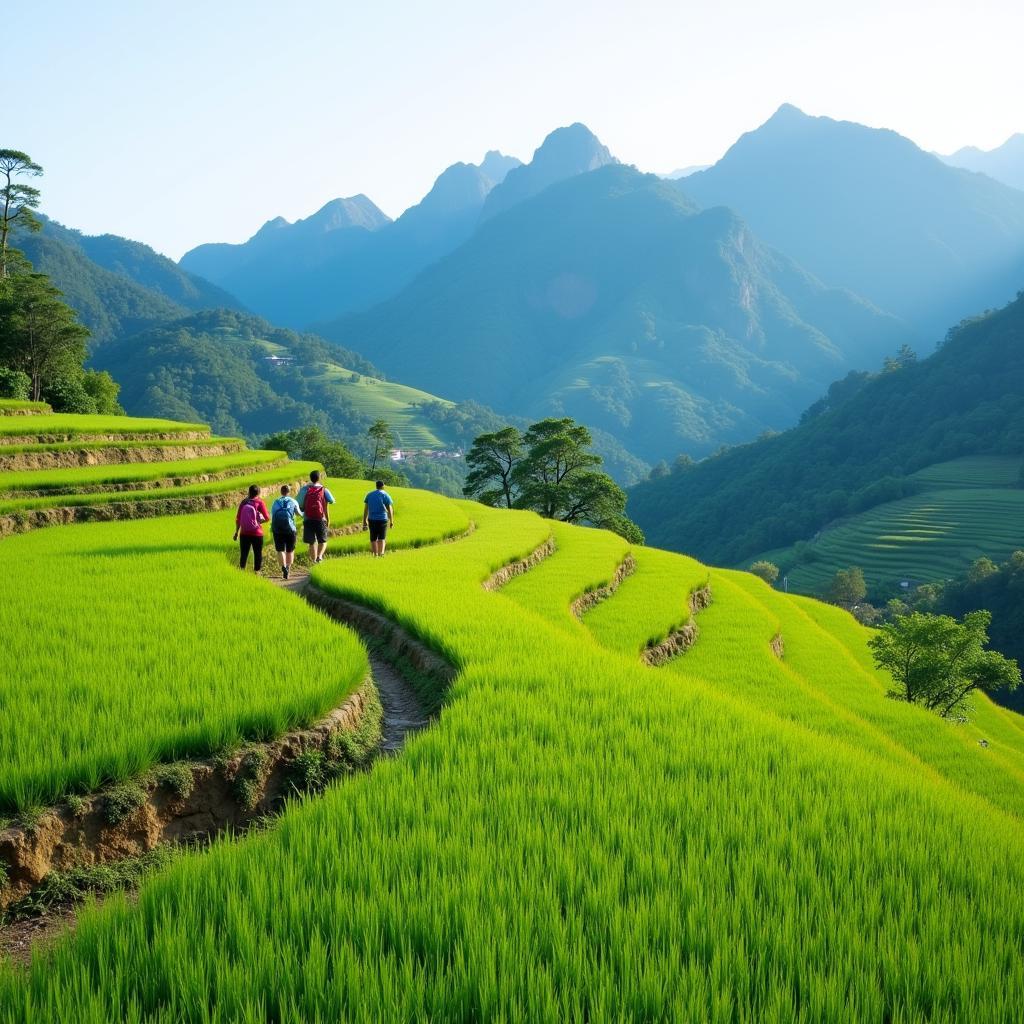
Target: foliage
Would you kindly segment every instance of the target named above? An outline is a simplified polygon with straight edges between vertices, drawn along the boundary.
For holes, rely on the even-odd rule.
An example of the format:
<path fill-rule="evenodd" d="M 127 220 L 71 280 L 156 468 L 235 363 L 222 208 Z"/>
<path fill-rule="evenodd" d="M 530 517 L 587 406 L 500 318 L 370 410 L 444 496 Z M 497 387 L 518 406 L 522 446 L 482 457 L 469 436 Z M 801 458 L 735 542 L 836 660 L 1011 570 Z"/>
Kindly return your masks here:
<path fill-rule="evenodd" d="M 111 789 L 104 793 L 101 802 L 102 814 L 105 821 L 108 825 L 117 825 L 128 819 L 145 804 L 147 798 L 144 790 L 137 783 L 125 783 Z"/>
<path fill-rule="evenodd" d="M 395 445 L 394 434 L 386 421 L 379 419 L 373 422 L 367 431 L 371 447 L 370 472 L 371 476 L 375 473 L 379 462 L 383 463 L 389 456 Z"/>
<path fill-rule="evenodd" d="M 760 560 L 752 563 L 749 568 L 750 572 L 764 580 L 770 586 L 774 585 L 779 575 L 779 567 L 770 561 Z"/>
<path fill-rule="evenodd" d="M 465 494 L 493 507 L 501 505 L 509 509 L 516 507 L 520 494 L 518 483 L 513 474 L 523 455 L 523 437 L 516 427 L 505 427 L 499 431 L 478 435 L 466 455 L 466 464 L 469 470 L 463 489 Z"/>
<path fill-rule="evenodd" d="M 776 437 L 731 449 L 719 457 L 704 460 L 690 472 L 638 485 L 631 490 L 629 511 L 655 544 L 689 550 L 711 561 L 735 565 L 753 555 L 809 538 L 832 520 L 916 494 L 921 487 L 911 474 L 922 468 L 968 455 L 1019 456 L 1024 448 L 1024 364 L 1024 297 L 952 331 L 950 340 L 933 355 L 903 367 L 898 373 L 881 373 L 835 407 Z"/>
<path fill-rule="evenodd" d="M 30 379 L 30 396 L 31 401 L 49 400 L 57 411 L 96 412 L 94 408 L 65 410 L 60 401 L 61 393 L 76 384 L 81 388 L 82 365 L 86 354 L 87 329 L 78 322 L 74 313 L 61 299 L 61 294 L 42 273 L 19 273 L 5 278 L 0 284 L 0 363 L 10 369 L 23 371 Z"/>
<path fill-rule="evenodd" d="M 24 401 L 30 401 L 31 387 L 31 378 L 22 370 L 0 366 L 0 398 Z"/>
<path fill-rule="evenodd" d="M 42 176 L 42 168 L 25 153 L 14 149 L 0 149 L 0 280 L 8 276 L 9 239 L 12 232 L 18 228 L 28 231 L 39 231 L 40 222 L 33 212 L 39 205 L 41 191 L 16 179 Z"/>
<path fill-rule="evenodd" d="M 533 424 L 522 435 L 515 426 L 478 437 L 465 458 L 470 469 L 463 491 L 488 505 L 532 509 L 544 517 L 572 523 L 585 523 L 612 530 L 635 543 L 643 543 L 643 532 L 624 515 L 626 494 L 606 473 L 595 471 L 603 459 L 591 450 L 592 438 L 588 429 L 565 417 L 559 419 L 549 418 Z"/>
<path fill-rule="evenodd" d="M 837 570 L 829 586 L 826 597 L 829 601 L 847 608 L 851 608 L 856 605 L 866 597 L 867 591 L 863 570 L 857 566 L 850 568 Z"/>
<path fill-rule="evenodd" d="M 329 477 L 342 478 L 365 478 L 367 474 L 361 461 L 340 442 L 329 438 L 320 427 L 310 426 L 272 434 L 263 441 L 263 447 L 286 451 L 290 457 L 318 462 L 322 464 Z"/>
<path fill-rule="evenodd" d="M 984 648 L 988 641 L 987 628 L 991 620 L 990 612 L 979 610 L 966 614 L 961 622 L 949 616 L 913 612 L 885 624 L 869 641 L 877 666 L 892 672 L 896 686 L 891 695 L 905 701 L 917 703 L 946 717 L 966 715 L 971 709 L 967 702 L 970 693 L 978 689 L 988 692 L 1002 688 L 1015 689 L 1022 680 L 1017 663 Z"/>

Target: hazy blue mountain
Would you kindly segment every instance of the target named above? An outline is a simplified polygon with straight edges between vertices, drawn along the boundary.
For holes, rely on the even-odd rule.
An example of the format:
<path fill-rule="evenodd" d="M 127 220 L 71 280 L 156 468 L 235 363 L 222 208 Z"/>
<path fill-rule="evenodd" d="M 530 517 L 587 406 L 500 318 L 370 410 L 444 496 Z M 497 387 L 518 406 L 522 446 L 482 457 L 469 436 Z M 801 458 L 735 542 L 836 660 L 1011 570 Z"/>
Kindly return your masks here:
<path fill-rule="evenodd" d="M 950 333 L 949 340 L 929 358 L 858 380 L 851 378 L 831 388 L 828 397 L 810 409 L 801 424 L 782 434 L 735 448 L 684 471 L 636 486 L 630 494 L 628 513 L 638 522 L 651 544 L 687 552 L 716 564 L 735 564 L 752 555 L 809 538 L 829 522 L 917 491 L 908 475 L 926 466 L 968 455 L 1021 455 L 1024 444 L 1024 291 L 1021 297 L 997 312 L 969 320 Z"/>
<path fill-rule="evenodd" d="M 503 154 L 495 149 L 487 152 L 479 167 L 480 171 L 495 185 L 501 184 L 510 171 L 522 165 L 522 161 L 515 157 Z"/>
<path fill-rule="evenodd" d="M 992 150 L 985 151 L 973 146 L 964 147 L 952 154 L 940 157 L 948 164 L 973 171 L 983 173 L 1007 185 L 1024 190 L 1024 133 L 1016 133 L 1000 146 Z"/>
<path fill-rule="evenodd" d="M 469 241 L 425 271 L 396 297 L 370 311 L 328 324 L 321 331 L 374 360 L 390 374 L 412 384 L 524 416 L 564 413 L 603 430 L 645 459 L 707 453 L 722 443 L 750 439 L 765 429 L 789 426 L 832 379 L 854 366 L 873 366 L 908 337 L 904 326 L 846 291 L 827 288 L 786 257 L 761 243 L 735 214 L 723 208 L 700 211 L 670 183 L 621 165 L 613 165 L 566 180 L 484 222 Z"/>
<path fill-rule="evenodd" d="M 535 152 L 530 162 L 510 170 L 501 184 L 494 188 L 484 205 L 482 218 L 489 218 L 537 194 L 549 186 L 577 175 L 617 162 L 609 151 L 584 124 L 575 123 L 570 126 L 557 129 L 550 133 Z"/>
<path fill-rule="evenodd" d="M 280 218 L 268 222 L 252 239 L 240 245 L 206 244 L 186 253 L 180 264 L 203 274 L 239 296 L 251 308 L 271 320 L 299 328 L 353 310 L 365 309 L 395 294 L 422 269 L 466 240 L 475 228 L 488 194 L 520 161 L 491 150 L 479 166 L 459 162 L 445 170 L 420 202 L 392 223 L 364 197 L 333 201 L 312 217 L 292 225 Z"/>
<path fill-rule="evenodd" d="M 763 126 L 741 137 L 718 163 L 677 183 L 684 193 L 704 206 L 727 205 L 736 210 L 758 235 L 793 258 L 829 285 L 847 287 L 937 338 L 949 324 L 980 309 L 1001 305 L 1014 295 L 1024 277 L 1024 194 L 992 179 L 949 166 L 896 133 L 805 114 L 786 104 Z"/>
<path fill-rule="evenodd" d="M 206 243 L 191 250 L 179 261 L 182 267 L 230 289 L 235 285 L 242 291 L 253 291 L 252 278 L 260 279 L 260 287 L 268 265 L 280 261 L 303 267 L 314 266 L 338 251 L 358 250 L 369 235 L 391 221 L 364 194 L 353 197 L 332 200 L 311 216 L 291 223 L 280 216 L 269 220 L 246 243 Z"/>
<path fill-rule="evenodd" d="M 689 176 L 700 171 L 708 169 L 711 165 L 704 164 L 700 165 L 691 165 L 674 170 L 669 173 L 658 175 L 667 180 L 678 180 Z"/>

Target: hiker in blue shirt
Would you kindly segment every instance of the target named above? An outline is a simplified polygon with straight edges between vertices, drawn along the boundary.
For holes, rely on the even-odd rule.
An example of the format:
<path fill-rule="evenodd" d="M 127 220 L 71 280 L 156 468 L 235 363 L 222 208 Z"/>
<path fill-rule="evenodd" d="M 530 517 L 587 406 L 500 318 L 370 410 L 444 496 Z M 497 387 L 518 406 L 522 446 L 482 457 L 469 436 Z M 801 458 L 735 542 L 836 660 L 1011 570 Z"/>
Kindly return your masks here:
<path fill-rule="evenodd" d="M 378 479 L 375 483 L 375 490 L 368 493 L 364 499 L 363 530 L 369 529 L 371 553 L 375 557 L 382 557 L 385 551 L 387 529 L 394 526 L 393 502 L 390 496 L 384 489 L 384 482 Z"/>
<path fill-rule="evenodd" d="M 273 502 L 270 514 L 272 531 L 275 549 L 282 567 L 283 578 L 288 580 L 290 569 L 294 561 L 297 536 L 297 528 L 294 515 L 302 513 L 299 504 L 290 495 L 291 488 L 287 483 L 280 487 L 280 497 Z"/>

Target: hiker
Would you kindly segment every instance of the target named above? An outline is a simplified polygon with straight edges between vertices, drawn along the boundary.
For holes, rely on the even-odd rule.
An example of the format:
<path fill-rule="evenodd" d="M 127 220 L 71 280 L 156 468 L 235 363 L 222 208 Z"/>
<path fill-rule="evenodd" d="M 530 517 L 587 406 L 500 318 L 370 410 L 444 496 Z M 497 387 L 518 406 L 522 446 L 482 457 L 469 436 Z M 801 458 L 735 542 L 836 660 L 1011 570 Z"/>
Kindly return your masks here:
<path fill-rule="evenodd" d="M 254 571 L 258 573 L 262 566 L 263 546 L 264 538 L 262 524 L 270 519 L 265 503 L 261 497 L 261 488 L 257 485 L 251 485 L 248 490 L 248 495 L 240 504 L 236 513 L 236 527 L 233 540 L 240 540 L 240 568 L 245 570 L 250 550 L 253 554 Z"/>
<path fill-rule="evenodd" d="M 296 500 L 290 496 L 291 488 L 289 484 L 283 484 L 280 489 L 280 494 L 271 507 L 271 529 L 275 547 L 282 569 L 283 579 L 288 580 L 290 569 L 294 561 L 297 536 L 297 528 L 294 517 L 298 513 L 301 517 L 301 509 Z"/>
<path fill-rule="evenodd" d="M 368 493 L 364 499 L 363 530 L 369 529 L 371 553 L 373 557 L 382 557 L 385 551 L 387 529 L 394 526 L 393 502 L 390 496 L 384 489 L 383 480 L 375 480 L 375 490 Z"/>
<path fill-rule="evenodd" d="M 309 564 L 317 564 L 322 562 L 326 549 L 328 536 L 329 518 L 328 506 L 334 503 L 334 498 L 321 482 L 321 474 L 317 469 L 309 473 L 309 482 L 300 489 L 297 499 L 303 519 L 303 540 L 309 547 Z"/>

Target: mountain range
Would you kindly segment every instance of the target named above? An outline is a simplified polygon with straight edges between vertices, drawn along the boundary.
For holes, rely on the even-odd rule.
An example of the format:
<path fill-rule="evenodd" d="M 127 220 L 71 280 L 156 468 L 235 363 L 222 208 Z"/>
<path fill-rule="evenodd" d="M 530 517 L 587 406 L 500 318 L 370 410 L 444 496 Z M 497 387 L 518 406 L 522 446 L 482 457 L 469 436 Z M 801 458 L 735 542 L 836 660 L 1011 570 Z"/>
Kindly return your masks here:
<path fill-rule="evenodd" d="M 1024 190 L 1024 133 L 1016 133 L 1000 146 L 988 151 L 972 146 L 963 147 L 952 154 L 940 157 L 948 164 L 983 174 L 1020 190 Z"/>
<path fill-rule="evenodd" d="M 763 126 L 742 136 L 714 166 L 677 182 L 684 194 L 704 206 L 726 205 L 736 210 L 759 236 L 791 257 L 827 284 L 848 288 L 910 324 L 930 347 L 950 324 L 984 309 L 999 307 L 1014 296 L 1024 280 L 1024 193 L 987 177 L 949 166 L 894 132 L 807 114 L 785 104 Z"/>
<path fill-rule="evenodd" d="M 369 311 L 320 326 L 321 333 L 369 356 L 389 373 L 431 390 L 442 384 L 453 398 L 468 397 L 527 416 L 566 414 L 607 431 L 648 461 L 684 451 L 698 454 L 790 424 L 830 381 L 856 366 L 875 365 L 910 338 L 904 325 L 846 291 L 827 288 L 785 256 L 761 242 L 737 215 L 724 208 L 701 210 L 668 182 L 607 161 L 601 168 L 572 176 L 484 221 L 470 240 L 429 268 L 396 297 Z"/>
<path fill-rule="evenodd" d="M 392 295 L 424 268 L 463 242 L 475 229 L 489 194 L 519 167 L 519 161 L 492 150 L 479 165 L 457 163 L 443 171 L 423 200 L 393 222 L 364 195 L 331 201 L 312 216 L 292 224 L 279 217 L 267 222 L 250 240 L 238 245 L 220 243 L 200 245 L 183 256 L 181 266 L 231 291 L 256 312 L 278 323 L 300 328 L 350 310 L 364 309 Z"/>

